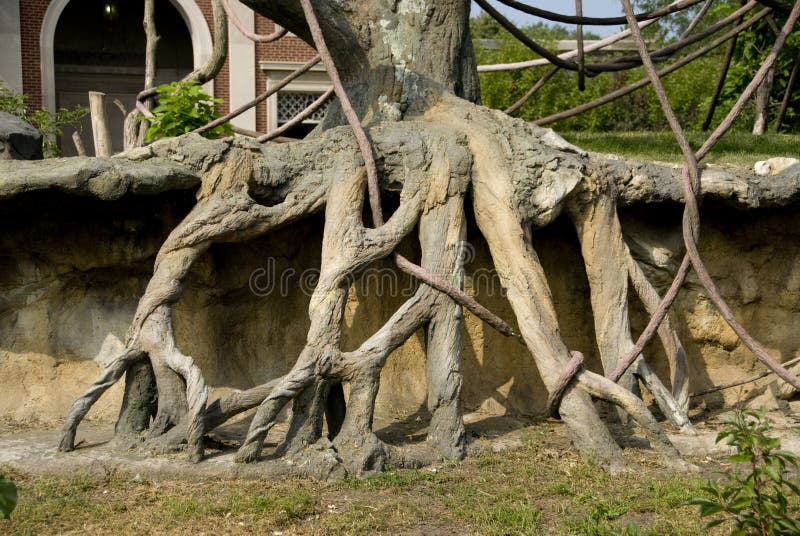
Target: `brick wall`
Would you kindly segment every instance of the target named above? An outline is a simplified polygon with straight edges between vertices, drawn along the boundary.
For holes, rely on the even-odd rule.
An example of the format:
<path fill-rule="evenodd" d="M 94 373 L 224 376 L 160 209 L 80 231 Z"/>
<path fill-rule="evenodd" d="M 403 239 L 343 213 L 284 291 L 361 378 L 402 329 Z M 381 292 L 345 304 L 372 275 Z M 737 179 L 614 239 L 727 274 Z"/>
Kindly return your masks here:
<path fill-rule="evenodd" d="M 229 61 L 226 57 L 226 61 L 214 81 L 214 97 L 223 99 L 223 103 L 218 105 L 218 109 L 221 114 L 228 114 L 230 107 L 229 103 L 230 89 L 230 76 Z M 211 0 L 195 0 L 195 2 L 204 14 L 213 39 L 214 39 L 214 28 L 212 4 Z"/>
<path fill-rule="evenodd" d="M 280 61 L 305 63 L 316 55 L 316 51 L 295 35 L 287 35 L 279 40 L 271 43 L 256 43 L 256 63 L 254 67 L 256 71 L 256 96 L 266 91 L 267 77 L 260 67 L 258 62 L 265 61 Z M 266 132 L 268 123 L 267 114 L 267 104 L 265 100 L 256 107 L 256 129 L 260 132 Z M 255 24 L 255 32 L 264 35 L 272 33 L 275 29 L 275 23 L 261 16 L 256 13 Z"/>
<path fill-rule="evenodd" d="M 40 37 L 42 24 L 46 11 L 52 0 L 18 0 L 20 7 L 20 23 L 22 51 L 23 91 L 29 96 L 28 103 L 32 109 L 39 109 L 42 105 L 41 54 L 40 45 Z M 229 97 L 230 77 L 227 59 L 214 83 L 214 95 L 224 100 L 220 108 L 221 113 L 227 113 L 229 106 Z M 195 0 L 203 13 L 213 37 L 213 18 L 211 0 Z M 18 1 L 16 0 L 1 0 L 5 1 Z"/>
<path fill-rule="evenodd" d="M 23 80 L 23 92 L 29 96 L 28 103 L 32 109 L 39 109 L 42 105 L 41 56 L 40 47 L 40 33 L 44 15 L 51 0 L 19 0 Z"/>

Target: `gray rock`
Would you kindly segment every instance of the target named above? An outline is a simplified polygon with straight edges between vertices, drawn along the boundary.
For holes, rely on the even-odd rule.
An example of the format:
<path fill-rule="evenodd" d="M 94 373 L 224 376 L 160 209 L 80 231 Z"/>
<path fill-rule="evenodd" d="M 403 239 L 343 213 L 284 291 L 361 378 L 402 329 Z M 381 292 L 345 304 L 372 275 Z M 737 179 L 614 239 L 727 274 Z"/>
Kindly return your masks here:
<path fill-rule="evenodd" d="M 11 160 L 37 160 L 43 157 L 42 149 L 43 135 L 32 126 L 19 118 L 7 112 L 0 112 L 0 159 Z"/>

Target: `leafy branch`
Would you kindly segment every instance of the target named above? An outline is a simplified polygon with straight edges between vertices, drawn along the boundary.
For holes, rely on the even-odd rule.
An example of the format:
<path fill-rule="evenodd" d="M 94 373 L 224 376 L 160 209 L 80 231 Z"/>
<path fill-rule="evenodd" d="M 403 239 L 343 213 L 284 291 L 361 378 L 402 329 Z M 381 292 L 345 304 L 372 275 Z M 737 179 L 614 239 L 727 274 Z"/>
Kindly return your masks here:
<path fill-rule="evenodd" d="M 800 520 L 797 506 L 791 506 L 788 496 L 792 494 L 800 497 L 800 486 L 787 477 L 787 467 L 798 465 L 798 455 L 780 450 L 781 440 L 767 434 L 772 428 L 766 419 L 766 409 L 761 410 L 741 409 L 725 419 L 727 426 L 717 435 L 716 442 L 726 440 L 726 444 L 736 447 L 736 453 L 728 458 L 735 464 L 735 469 L 726 474 L 726 481 L 709 480 L 704 490 L 708 496 L 694 498 L 687 502 L 698 506 L 702 517 L 723 514 L 708 522 L 707 529 L 731 521 L 735 527 L 731 535 L 773 535 L 778 536 L 800 534 Z"/>
<path fill-rule="evenodd" d="M 27 103 L 27 96 L 0 85 L 0 111 L 5 111 L 17 117 L 30 124 L 43 134 L 43 154 L 45 158 L 60 156 L 61 153 L 56 141 L 62 135 L 64 126 L 71 126 L 78 132 L 82 131 L 81 119 L 89 113 L 89 108 L 85 106 L 77 106 L 71 109 L 63 108 L 54 113 L 44 109 L 31 111 Z"/>
<path fill-rule="evenodd" d="M 203 89 L 199 82 L 192 80 L 175 82 L 158 86 L 159 104 L 153 111 L 153 117 L 140 119 L 151 121 L 144 141 L 148 142 L 162 138 L 178 136 L 192 131 L 207 124 L 219 116 L 215 106 L 222 103 L 221 99 L 210 97 Z M 232 128 L 228 122 L 206 131 L 202 135 L 208 138 L 216 138 L 222 135 L 232 135 Z"/>

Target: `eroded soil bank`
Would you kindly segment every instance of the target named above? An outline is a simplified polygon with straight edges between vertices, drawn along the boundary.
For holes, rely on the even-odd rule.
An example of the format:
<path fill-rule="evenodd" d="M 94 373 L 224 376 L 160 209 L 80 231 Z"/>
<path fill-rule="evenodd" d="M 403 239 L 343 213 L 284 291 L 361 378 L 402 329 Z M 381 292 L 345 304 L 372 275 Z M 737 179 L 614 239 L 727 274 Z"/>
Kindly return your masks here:
<path fill-rule="evenodd" d="M 51 189 L 20 194 L 0 201 L 0 413 L 10 419 L 59 423 L 74 398 L 94 379 L 103 363 L 118 350 L 151 273 L 156 252 L 168 233 L 193 206 L 194 185 L 187 181 L 167 191 L 138 191 L 107 201 Z M 248 388 L 287 372 L 303 346 L 308 327 L 307 305 L 318 273 L 322 220 L 311 219 L 247 244 L 215 245 L 193 271 L 175 314 L 178 343 L 197 361 L 215 392 Z M 794 358 L 800 341 L 800 216 L 794 208 L 739 210 L 705 205 L 701 252 L 724 295 L 742 321 L 782 361 Z M 489 414 L 542 415 L 547 397 L 527 350 L 514 340 L 504 338 L 466 312 L 464 344 L 464 384 L 462 396 L 466 409 Z M 689 357 L 692 391 L 746 377 L 761 369 L 718 314 L 691 274 L 672 312 Z M 586 277 L 575 232 L 564 218 L 535 233 L 535 246 L 542 259 L 553 292 L 563 335 L 569 347 L 584 351 L 591 369 L 599 370 Z M 663 290 L 681 260 L 680 206 L 640 204 L 625 208 L 620 215 L 628 244 L 648 275 Z M 416 287 L 387 262 L 369 270 L 351 293 L 346 316 L 345 349 L 354 348 L 375 331 Z M 417 335 L 391 356 L 383 372 L 377 411 L 386 418 L 425 415 L 426 392 L 422 333 Z M 488 248 L 472 225 L 465 246 L 467 291 L 506 320 L 514 318 L 490 261 Z M 712 409 L 750 395 L 770 381 L 770 377 L 759 383 L 694 400 Z M 92 411 L 90 418 L 104 422 L 114 421 L 121 397 L 121 385 L 115 386 Z M 669 378 L 660 348 L 653 344 L 651 361 L 663 378 Z M 645 319 L 640 305 L 632 302 L 634 331 L 642 327 Z M 407 257 L 416 258 L 420 252 L 409 242 L 401 248 Z"/>

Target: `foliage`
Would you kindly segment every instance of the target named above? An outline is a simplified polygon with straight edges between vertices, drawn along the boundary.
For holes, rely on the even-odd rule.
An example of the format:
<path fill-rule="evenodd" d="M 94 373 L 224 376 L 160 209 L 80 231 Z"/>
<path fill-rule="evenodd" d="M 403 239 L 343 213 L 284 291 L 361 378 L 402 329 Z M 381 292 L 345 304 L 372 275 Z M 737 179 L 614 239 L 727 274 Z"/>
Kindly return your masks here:
<path fill-rule="evenodd" d="M 798 456 L 790 452 L 780 450 L 780 439 L 771 437 L 766 433 L 772 428 L 766 419 L 766 409 L 737 411 L 725 420 L 728 425 L 717 435 L 716 442 L 726 439 L 726 443 L 736 447 L 736 453 L 728 458 L 738 469 L 727 473 L 727 482 L 723 483 L 710 479 L 704 489 L 708 497 L 693 498 L 688 504 L 698 505 L 701 517 L 725 514 L 710 521 L 706 527 L 712 527 L 730 521 L 734 526 L 733 535 L 800 535 L 800 509 L 790 506 L 788 494 L 800 495 L 800 486 L 788 479 L 786 473 L 788 465 L 797 466 Z"/>
<path fill-rule="evenodd" d="M 604 502 L 598 502 L 592 506 L 589 513 L 577 521 L 569 524 L 570 532 L 578 534 L 582 536 L 633 536 L 654 535 L 651 532 L 643 533 L 636 523 L 631 523 L 623 528 L 616 527 L 609 522 L 620 514 L 612 511 Z"/>
<path fill-rule="evenodd" d="M 149 142 L 156 139 L 179 136 L 203 126 L 220 116 L 214 105 L 222 104 L 222 99 L 213 98 L 208 95 L 197 81 L 177 81 L 172 83 L 158 86 L 159 98 L 159 103 L 153 111 L 154 117 L 149 119 L 151 124 L 147 131 L 145 141 Z M 232 129 L 229 122 L 202 133 L 206 138 L 216 138 L 223 134 L 232 135 Z"/>
<path fill-rule="evenodd" d="M 0 514 L 6 519 L 8 519 L 15 508 L 18 500 L 18 495 L 16 485 L 11 481 L 4 478 L 3 475 L 0 475 Z"/>
<path fill-rule="evenodd" d="M 768 17 L 762 19 L 749 29 L 738 36 L 731 66 L 720 101 L 719 117 L 731 107 L 750 81 L 772 47 L 776 34 L 775 29 L 782 27 L 785 21 L 785 14 L 774 13 Z M 771 109 L 775 111 L 786 90 L 792 69 L 800 53 L 800 29 L 796 29 L 789 35 L 783 50 L 776 61 L 774 81 L 771 94 Z M 668 18 L 666 26 L 669 30 L 661 34 L 674 37 L 684 30 L 701 4 Z M 800 130 L 800 95 L 796 90 L 782 127 L 783 132 L 796 132 Z M 738 0 L 723 0 L 716 3 L 705 18 L 709 20 L 719 19 L 742 6 Z M 646 10 L 665 6 L 670 0 L 636 0 L 637 8 Z M 738 122 L 740 128 L 748 128 L 753 122 L 753 105 L 742 114 Z M 751 17 L 756 13 L 752 12 L 746 18 Z"/>
<path fill-rule="evenodd" d="M 652 89 L 648 86 L 613 102 L 551 125 L 559 131 L 574 131 L 667 130 L 668 126 Z M 561 70 L 531 99 L 515 115 L 529 121 L 539 119 L 593 100 L 644 77 L 644 71 L 639 68 L 628 71 L 601 74 L 586 80 L 586 89 L 582 92 L 577 89 L 577 73 Z M 671 103 L 682 124 L 688 129 L 699 129 L 705 117 L 721 64 L 725 46 L 721 46 L 663 79 Z M 725 116 L 749 82 L 770 49 L 775 38 L 772 23 L 780 27 L 784 21 L 776 13 L 774 22 L 763 19 L 738 37 L 734 56 L 716 112 L 718 120 Z M 471 32 L 477 40 L 475 45 L 478 64 L 517 62 L 538 57 L 499 26 L 485 12 L 471 19 Z M 528 91 L 551 67 L 547 66 L 527 70 L 480 74 L 483 103 L 494 108 L 505 109 Z M 701 4 L 669 16 L 659 23 L 648 27 L 644 33 L 653 48 L 674 40 L 686 30 Z M 789 37 L 783 51 L 777 61 L 771 108 L 775 111 L 785 92 L 790 74 L 800 51 L 800 30 L 795 30 Z M 535 40 L 551 48 L 556 40 L 574 38 L 574 30 L 556 25 L 550 26 L 540 23 L 523 29 Z M 696 31 L 728 15 L 741 6 L 738 0 L 725 0 L 716 3 L 698 26 Z M 800 132 L 800 90 L 795 89 L 781 132 Z M 752 124 L 754 107 L 751 101 L 734 126 L 738 130 L 749 130 Z M 645 11 L 666 6 L 671 0 L 636 0 L 636 11 Z M 587 55 L 587 61 L 601 61 L 611 56 L 595 54 Z M 492 39 L 496 48 L 486 46 L 485 39 Z M 691 46 L 687 52 L 696 48 L 700 44 Z"/>
<path fill-rule="evenodd" d="M 593 100 L 646 76 L 642 68 L 625 72 L 605 73 L 586 79 L 586 88 L 582 93 L 578 88 L 577 73 L 561 70 L 549 81 L 523 106 L 514 115 L 530 122 Z M 612 103 L 550 125 L 560 131 L 588 131 L 601 132 L 625 130 L 666 130 L 668 126 L 654 93 L 648 88 L 633 93 Z M 690 128 L 697 128 L 702 123 L 714 84 L 714 77 L 708 76 L 720 61 L 713 53 L 695 61 L 664 79 L 665 86 L 680 120 Z M 493 108 L 505 109 L 523 95 L 549 70 L 550 65 L 523 70 L 480 74 L 483 104 Z M 537 56 L 504 30 L 498 28 L 492 39 L 495 48 L 486 47 L 484 41 L 476 40 L 475 47 L 478 64 L 502 63 L 529 60 Z M 560 26 L 527 26 L 524 30 L 537 41 L 551 48 L 558 39 L 574 38 L 574 33 Z M 491 25 L 481 17 L 472 18 L 471 25 L 476 37 L 492 35 Z M 591 54 L 588 61 L 606 61 L 611 57 L 607 54 Z"/>
<path fill-rule="evenodd" d="M 90 112 L 87 106 L 77 106 L 71 109 L 62 108 L 55 113 L 42 109 L 31 111 L 27 103 L 27 96 L 16 92 L 0 85 L 0 110 L 12 114 L 29 123 L 43 134 L 43 154 L 45 158 L 60 156 L 60 150 L 56 141 L 63 133 L 63 127 L 67 125 L 71 126 L 78 132 L 82 131 L 81 119 Z"/>
<path fill-rule="evenodd" d="M 720 101 L 722 107 L 729 108 L 743 91 L 769 52 L 775 39 L 775 33 L 768 17 L 758 22 L 747 32 L 738 37 L 731 67 Z M 782 51 L 776 60 L 774 80 L 770 98 L 770 109 L 774 114 L 783 98 L 793 68 L 800 54 L 800 30 L 796 30 L 789 35 Z M 784 132 L 800 132 L 800 94 L 797 83 L 781 129 Z M 743 114 L 741 121 L 744 126 L 753 124 L 753 106 Z M 776 14 L 774 24 L 781 28 L 784 22 L 780 16 Z"/>

